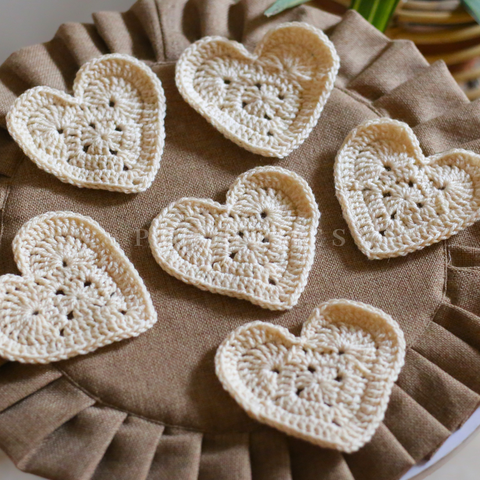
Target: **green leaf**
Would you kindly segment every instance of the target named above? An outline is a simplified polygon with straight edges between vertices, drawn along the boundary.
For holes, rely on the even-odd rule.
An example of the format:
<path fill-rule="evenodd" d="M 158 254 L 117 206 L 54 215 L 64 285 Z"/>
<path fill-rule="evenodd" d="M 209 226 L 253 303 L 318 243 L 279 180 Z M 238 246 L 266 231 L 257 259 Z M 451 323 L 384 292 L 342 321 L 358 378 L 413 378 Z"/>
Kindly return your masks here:
<path fill-rule="evenodd" d="M 387 28 L 399 2 L 399 0 L 352 0 L 350 8 L 355 10 L 363 16 L 367 20 L 378 29 L 383 32 Z M 476 0 L 469 0 L 474 1 Z"/>
<path fill-rule="evenodd" d="M 476 21 L 480 24 L 480 0 L 462 0 L 462 2 L 468 12 L 474 17 Z"/>
<path fill-rule="evenodd" d="M 278 0 L 263 13 L 268 17 L 278 14 L 287 9 L 292 8 L 307 2 L 308 0 Z"/>

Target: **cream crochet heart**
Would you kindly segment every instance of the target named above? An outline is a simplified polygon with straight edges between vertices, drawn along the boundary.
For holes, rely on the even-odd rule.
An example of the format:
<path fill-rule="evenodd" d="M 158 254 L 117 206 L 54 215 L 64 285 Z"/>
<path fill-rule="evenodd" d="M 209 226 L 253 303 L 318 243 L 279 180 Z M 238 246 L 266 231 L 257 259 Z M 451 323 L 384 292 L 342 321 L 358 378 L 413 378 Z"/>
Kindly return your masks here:
<path fill-rule="evenodd" d="M 22 276 L 8 274 L 0 277 L 0 357 L 26 363 L 47 363 L 94 351 L 98 348 L 126 338 L 135 337 L 152 327 L 157 318 L 150 296 L 140 277 L 115 240 L 90 218 L 68 212 L 51 212 L 34 218 L 23 226 L 13 241 L 15 259 Z"/>
<path fill-rule="evenodd" d="M 73 86 L 74 96 L 46 87 L 37 87 L 27 91 L 17 99 L 7 116 L 8 131 L 25 153 L 37 166 L 58 177 L 61 181 L 82 187 L 132 193 L 146 190 L 152 183 L 159 168 L 164 145 L 165 98 L 161 82 L 149 67 L 131 56 L 115 54 L 98 58 L 84 65 L 78 73 Z"/>
<path fill-rule="evenodd" d="M 331 92 L 339 67 L 339 58 L 332 43 L 321 31 L 308 24 L 294 22 L 283 24 L 269 31 L 258 45 L 253 54 L 249 53 L 242 44 L 219 37 L 206 37 L 191 45 L 181 56 L 176 68 L 176 84 L 184 99 L 225 136 L 243 148 L 268 157 L 284 157 L 302 144 L 316 124 Z"/>
<path fill-rule="evenodd" d="M 217 375 L 224 387 L 249 415 L 261 422 L 294 436 L 326 448 L 331 448 L 350 453 L 358 450 L 370 440 L 383 419 L 393 385 L 404 363 L 405 345 L 403 334 L 396 322 L 387 314 L 371 306 L 347 300 L 331 300 L 318 307 L 303 326 L 301 336 L 296 338 L 285 328 L 258 321 L 242 326 L 230 334 L 218 349 L 215 360 Z"/>
<path fill-rule="evenodd" d="M 205 290 L 248 300 L 264 308 L 275 310 L 289 309 L 294 306 L 305 287 L 315 252 L 315 236 L 320 215 L 312 191 L 306 182 L 295 173 L 276 167 L 260 167 L 249 171 L 239 177 L 228 192 L 225 206 L 210 200 L 184 198 L 166 208 L 152 223 L 149 238 L 151 249 L 157 261 L 164 270 L 181 280 Z"/>
<path fill-rule="evenodd" d="M 405 123 L 383 118 L 362 124 L 349 134 L 337 156 L 335 167 L 336 193 L 353 237 L 360 250 L 371 259 L 378 259 L 401 256 L 448 238 L 476 222 L 480 217 L 480 156 L 472 152 L 458 149 L 425 158 L 414 132 Z"/>

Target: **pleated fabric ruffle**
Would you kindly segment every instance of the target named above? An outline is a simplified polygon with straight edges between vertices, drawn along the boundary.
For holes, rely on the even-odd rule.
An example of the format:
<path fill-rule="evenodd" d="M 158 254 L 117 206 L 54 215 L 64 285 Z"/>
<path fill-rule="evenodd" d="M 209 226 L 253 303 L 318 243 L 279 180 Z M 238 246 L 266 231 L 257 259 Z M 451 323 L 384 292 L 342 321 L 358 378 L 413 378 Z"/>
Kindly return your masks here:
<path fill-rule="evenodd" d="M 111 407 L 78 386 L 53 366 L 33 366 L 5 363 L 0 369 L 0 445 L 20 469 L 54 480 L 319 480 L 396 480 L 416 463 L 431 456 L 446 439 L 467 420 L 480 403 L 480 247 L 480 226 L 474 226 L 445 243 L 446 259 L 443 297 L 431 321 L 409 346 L 404 367 L 394 388 L 385 418 L 371 442 L 355 454 L 346 455 L 311 445 L 260 425 L 255 432 L 205 433 L 167 425 Z M 377 115 L 400 119 L 413 127 L 427 155 L 455 147 L 467 148 L 480 152 L 480 102 L 470 103 L 456 84 L 443 63 L 428 64 L 411 42 L 391 41 L 352 11 L 342 19 L 305 5 L 267 21 L 261 14 L 271 1 L 247 0 L 234 4 L 224 0 L 195 1 L 173 0 L 168 1 L 140 0 L 126 13 L 95 13 L 93 25 L 64 24 L 50 43 L 24 49 L 12 55 L 0 69 L 0 126 L 5 126 L 5 116 L 14 99 L 26 89 L 41 84 L 68 91 L 79 66 L 94 57 L 110 52 L 127 53 L 147 62 L 174 62 L 189 43 L 205 35 L 225 35 L 243 42 L 251 49 L 272 24 L 292 20 L 307 21 L 327 31 L 342 59 L 336 87 L 367 106 Z M 14 173 L 22 157 L 5 130 L 0 127 L 0 207 L 8 197 L 9 179 Z M 231 20 L 233 16 L 244 19 L 241 28 Z M 36 69 L 39 56 L 47 67 Z"/>

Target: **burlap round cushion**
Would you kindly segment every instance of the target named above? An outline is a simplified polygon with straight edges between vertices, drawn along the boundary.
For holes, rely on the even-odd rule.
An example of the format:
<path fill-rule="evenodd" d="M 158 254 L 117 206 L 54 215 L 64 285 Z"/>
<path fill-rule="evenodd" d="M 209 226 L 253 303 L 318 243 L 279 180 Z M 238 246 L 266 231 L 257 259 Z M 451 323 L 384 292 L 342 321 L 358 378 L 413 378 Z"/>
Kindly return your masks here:
<path fill-rule="evenodd" d="M 467 419 L 480 402 L 480 268 L 480 226 L 473 226 L 452 239 L 401 258 L 372 262 L 355 247 L 334 194 L 333 158 L 350 130 L 366 120 L 386 115 L 406 122 L 415 130 L 426 156 L 455 146 L 479 151 L 480 103 L 469 103 L 441 62 L 430 66 L 410 42 L 388 40 L 354 12 L 340 19 L 311 7 L 301 7 L 267 21 L 261 14 L 271 0 L 245 0 L 233 5 L 227 0 L 192 1 L 176 0 L 141 0 L 128 12 L 94 14 L 94 25 L 64 24 L 52 42 L 18 51 L 0 69 L 0 203 L 2 207 L 1 273 L 16 273 L 10 242 L 22 224 L 36 215 L 53 210 L 69 210 L 93 217 L 117 240 L 140 273 L 154 301 L 160 319 L 153 329 L 138 338 L 103 348 L 94 353 L 44 367 L 5 363 L 0 369 L 0 445 L 22 469 L 47 478 L 62 480 L 116 479 L 241 480 L 393 480 L 430 454 Z M 296 335 L 316 305 L 331 298 L 348 298 L 378 306 L 399 321 L 408 343 L 407 362 L 394 388 L 386 416 L 371 442 L 357 453 L 346 455 L 297 440 L 250 420 L 222 388 L 214 373 L 214 352 L 231 330 L 256 319 L 286 326 Z M 267 311 L 244 301 L 200 291 L 169 276 L 154 261 L 146 237 L 151 220 L 171 202 L 185 196 L 224 201 L 225 193 L 236 177 L 254 166 L 276 164 L 297 172 L 310 183 L 322 213 L 313 268 L 307 286 L 297 306 L 287 313 Z M 63 183 L 39 169 L 20 152 L 5 130 L 5 115 L 15 98 L 31 86 L 47 85 L 69 91 L 78 68 L 93 57 L 110 52 L 128 53 L 150 64 L 160 78 L 167 94 L 166 143 L 161 168 L 150 190 L 136 195 L 81 189 Z M 272 24 L 292 20 L 305 21 L 326 30 L 341 57 L 341 67 L 335 88 L 315 129 L 302 146 L 281 162 L 254 155 L 227 140 L 183 101 L 174 84 L 175 61 L 189 43 L 204 35 L 217 34 L 236 38 L 252 48 Z"/>

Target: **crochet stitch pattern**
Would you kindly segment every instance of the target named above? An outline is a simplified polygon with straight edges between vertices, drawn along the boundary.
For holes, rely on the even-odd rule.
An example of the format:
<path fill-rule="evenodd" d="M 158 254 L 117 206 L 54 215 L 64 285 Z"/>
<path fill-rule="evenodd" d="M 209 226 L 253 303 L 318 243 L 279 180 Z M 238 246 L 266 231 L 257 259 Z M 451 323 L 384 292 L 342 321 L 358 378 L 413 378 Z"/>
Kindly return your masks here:
<path fill-rule="evenodd" d="M 51 212 L 36 217 L 24 224 L 12 242 L 15 259 L 22 276 L 8 274 L 0 277 L 0 357 L 24 363 L 47 363 L 85 354 L 117 341 L 137 336 L 151 328 L 158 319 L 149 294 L 142 280 L 115 240 L 93 219 L 69 212 Z"/>
<path fill-rule="evenodd" d="M 81 187 L 132 193 L 147 190 L 152 183 L 159 168 L 164 145 L 165 97 L 161 82 L 149 67 L 129 55 L 113 54 L 103 56 L 86 63 L 78 72 L 73 87 L 74 97 L 48 87 L 40 86 L 27 91 L 17 99 L 7 115 L 7 125 L 10 134 L 27 156 L 35 162 L 37 166 L 54 175 L 64 182 Z"/>
<path fill-rule="evenodd" d="M 252 418 L 284 432 L 320 446 L 349 453 L 357 451 L 370 440 L 383 419 L 393 386 L 404 363 L 405 343 L 402 331 L 396 322 L 384 312 L 366 304 L 347 300 L 331 300 L 319 306 L 303 326 L 300 338 L 292 335 L 286 328 L 258 321 L 243 325 L 229 335 L 217 350 L 215 359 L 217 375 L 223 386 Z"/>
<path fill-rule="evenodd" d="M 165 271 L 183 281 L 209 291 L 248 300 L 264 308 L 275 310 L 290 309 L 296 304 L 305 287 L 315 254 L 315 237 L 320 215 L 313 193 L 305 180 L 293 172 L 277 167 L 258 167 L 239 176 L 228 192 L 225 206 L 210 200 L 185 198 L 171 204 L 154 220 L 150 228 L 149 241 L 155 259 Z"/>
<path fill-rule="evenodd" d="M 359 249 L 371 259 L 381 259 L 402 256 L 446 239 L 476 222 L 480 217 L 480 156 L 470 151 L 456 149 L 428 157 L 424 156 L 414 133 L 406 123 L 384 118 L 380 118 L 361 125 L 350 133 L 337 155 L 335 166 L 336 193 L 352 235 Z"/>
<path fill-rule="evenodd" d="M 226 137 L 241 147 L 263 156 L 283 158 L 303 143 L 317 122 L 332 90 L 339 67 L 339 58 L 332 43 L 323 32 L 305 23 L 293 22 L 280 25 L 266 33 L 252 55 L 242 44 L 219 37 L 205 37 L 188 47 L 178 61 L 176 69 L 176 84 L 184 99 Z"/>

